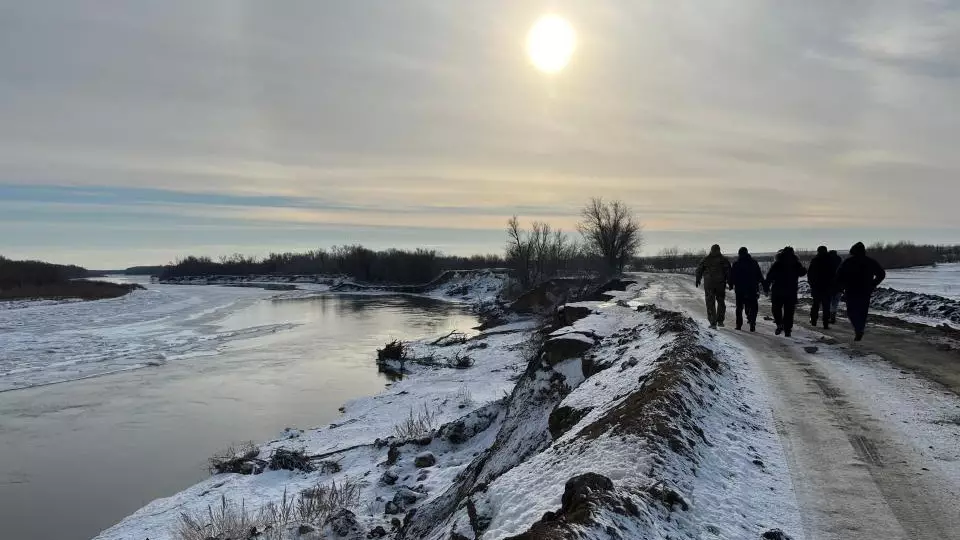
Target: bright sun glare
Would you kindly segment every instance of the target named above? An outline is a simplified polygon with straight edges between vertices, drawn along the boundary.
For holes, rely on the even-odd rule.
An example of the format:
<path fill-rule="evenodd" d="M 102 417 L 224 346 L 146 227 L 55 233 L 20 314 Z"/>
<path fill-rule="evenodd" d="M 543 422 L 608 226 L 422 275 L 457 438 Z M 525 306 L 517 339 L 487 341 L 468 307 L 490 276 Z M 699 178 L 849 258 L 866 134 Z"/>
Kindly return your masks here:
<path fill-rule="evenodd" d="M 576 46 L 576 36 L 573 28 L 568 21 L 558 15 L 545 15 L 537 20 L 527 34 L 526 47 L 527 53 L 531 61 L 536 68 L 543 72 L 552 74 L 560 72 L 569 62 Z"/>

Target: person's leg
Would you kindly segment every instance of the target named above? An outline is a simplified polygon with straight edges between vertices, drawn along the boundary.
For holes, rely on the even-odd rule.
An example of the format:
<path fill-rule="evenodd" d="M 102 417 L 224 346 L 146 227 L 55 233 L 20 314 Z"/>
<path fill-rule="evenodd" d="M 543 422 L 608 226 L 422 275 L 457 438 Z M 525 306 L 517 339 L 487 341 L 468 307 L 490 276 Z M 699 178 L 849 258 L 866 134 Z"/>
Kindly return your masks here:
<path fill-rule="evenodd" d="M 715 291 L 715 295 L 717 304 L 717 322 L 719 326 L 724 326 L 726 308 L 725 301 L 726 287 L 722 285 Z"/>
<path fill-rule="evenodd" d="M 776 334 L 779 335 L 783 329 L 783 302 L 781 298 L 775 296 L 771 298 L 772 308 L 772 312 L 776 328 Z"/>
<path fill-rule="evenodd" d="M 747 307 L 746 305 L 748 322 L 750 326 L 750 331 L 752 332 L 756 330 L 756 326 L 759 309 L 759 298 L 756 296 L 751 296 L 747 301 Z"/>
<path fill-rule="evenodd" d="M 831 296 L 829 292 L 823 294 L 821 299 L 823 312 L 823 328 L 828 329 L 832 321 L 832 317 L 831 306 L 832 300 Z"/>
<path fill-rule="evenodd" d="M 818 291 L 811 290 L 812 304 L 810 314 L 810 321 L 812 326 L 816 326 L 818 321 L 819 312 L 821 307 L 821 302 L 823 297 L 821 293 Z"/>
<path fill-rule="evenodd" d="M 789 298 L 784 301 L 784 308 L 783 320 L 784 332 L 787 337 L 791 336 L 794 320 L 796 305 L 796 298 Z"/>
<path fill-rule="evenodd" d="M 831 311 L 832 317 L 830 321 L 831 324 L 836 324 L 836 319 L 840 304 L 842 293 L 838 292 L 833 293 L 831 301 Z"/>
<path fill-rule="evenodd" d="M 847 306 L 848 316 L 855 332 L 855 340 L 860 341 L 864 335 L 866 323 L 869 304 L 869 298 L 851 297 L 847 297 Z"/>
<path fill-rule="evenodd" d="M 737 308 L 737 330 L 743 329 L 743 308 L 746 307 L 746 300 L 743 295 L 738 293 L 736 296 Z M 750 319 L 750 313 L 748 310 L 747 314 L 747 318 Z"/>
<path fill-rule="evenodd" d="M 711 327 L 715 326 L 717 321 L 716 308 L 715 303 L 714 292 L 710 287 L 705 287 L 705 300 L 707 312 L 708 320 Z"/>

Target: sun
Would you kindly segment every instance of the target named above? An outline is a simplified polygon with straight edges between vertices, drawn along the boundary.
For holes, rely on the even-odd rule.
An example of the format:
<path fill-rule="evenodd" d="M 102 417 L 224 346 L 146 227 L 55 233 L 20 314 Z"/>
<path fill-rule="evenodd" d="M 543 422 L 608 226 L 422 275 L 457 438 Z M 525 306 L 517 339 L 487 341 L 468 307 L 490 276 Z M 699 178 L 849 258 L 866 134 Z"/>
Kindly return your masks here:
<path fill-rule="evenodd" d="M 526 45 L 526 51 L 533 65 L 539 70 L 545 73 L 554 74 L 563 70 L 569 62 L 576 47 L 576 37 L 574 29 L 568 21 L 560 16 L 551 14 L 540 17 L 533 25 L 527 34 Z"/>

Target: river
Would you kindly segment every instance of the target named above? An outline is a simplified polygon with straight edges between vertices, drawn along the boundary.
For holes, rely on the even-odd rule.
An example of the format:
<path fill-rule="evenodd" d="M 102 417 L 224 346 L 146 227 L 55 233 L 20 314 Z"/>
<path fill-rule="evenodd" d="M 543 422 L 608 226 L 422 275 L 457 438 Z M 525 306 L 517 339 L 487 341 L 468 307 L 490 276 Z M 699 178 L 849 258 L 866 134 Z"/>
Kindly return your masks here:
<path fill-rule="evenodd" d="M 375 371 L 375 349 L 392 338 L 411 338 L 475 326 L 476 320 L 465 307 L 408 297 L 334 295 L 321 293 L 282 300 L 273 298 L 279 293 L 253 289 L 218 287 L 147 285 L 148 290 L 135 292 L 129 298 L 0 311 L 0 529 L 2 538 L 86 540 L 155 498 L 169 496 L 205 477 L 206 457 L 235 441 L 275 439 L 285 427 L 311 428 L 331 423 L 344 401 L 378 392 L 389 382 Z"/>

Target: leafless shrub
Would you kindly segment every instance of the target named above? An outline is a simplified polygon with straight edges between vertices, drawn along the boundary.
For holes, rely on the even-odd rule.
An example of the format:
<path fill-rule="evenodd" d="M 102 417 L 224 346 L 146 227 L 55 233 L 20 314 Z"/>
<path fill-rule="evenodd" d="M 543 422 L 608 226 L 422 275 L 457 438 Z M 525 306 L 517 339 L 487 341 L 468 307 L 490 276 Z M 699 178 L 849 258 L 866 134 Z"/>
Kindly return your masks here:
<path fill-rule="evenodd" d="M 476 361 L 473 358 L 467 355 L 462 351 L 456 353 L 454 358 L 449 361 L 449 366 L 458 369 L 466 369 L 472 367 Z"/>
<path fill-rule="evenodd" d="M 232 445 L 223 450 L 218 451 L 208 459 L 208 468 L 212 474 L 233 473 L 250 474 L 254 467 L 251 462 L 260 455 L 260 448 L 251 441 L 241 443 Z"/>
<path fill-rule="evenodd" d="M 432 431 L 434 426 L 437 414 L 435 411 L 431 411 L 425 403 L 421 410 L 416 413 L 412 407 L 409 411 L 408 417 L 394 427 L 394 431 L 397 438 L 403 440 L 420 437 Z"/>
<path fill-rule="evenodd" d="M 306 449 L 297 449 L 277 448 L 271 456 L 267 467 L 271 470 L 287 470 L 294 471 L 313 472 L 315 468 L 305 450 Z"/>
<path fill-rule="evenodd" d="M 393 340 L 385 345 L 382 349 L 378 349 L 378 360 L 382 361 L 391 360 L 402 360 L 406 358 L 406 349 L 404 343 L 399 340 Z"/>

